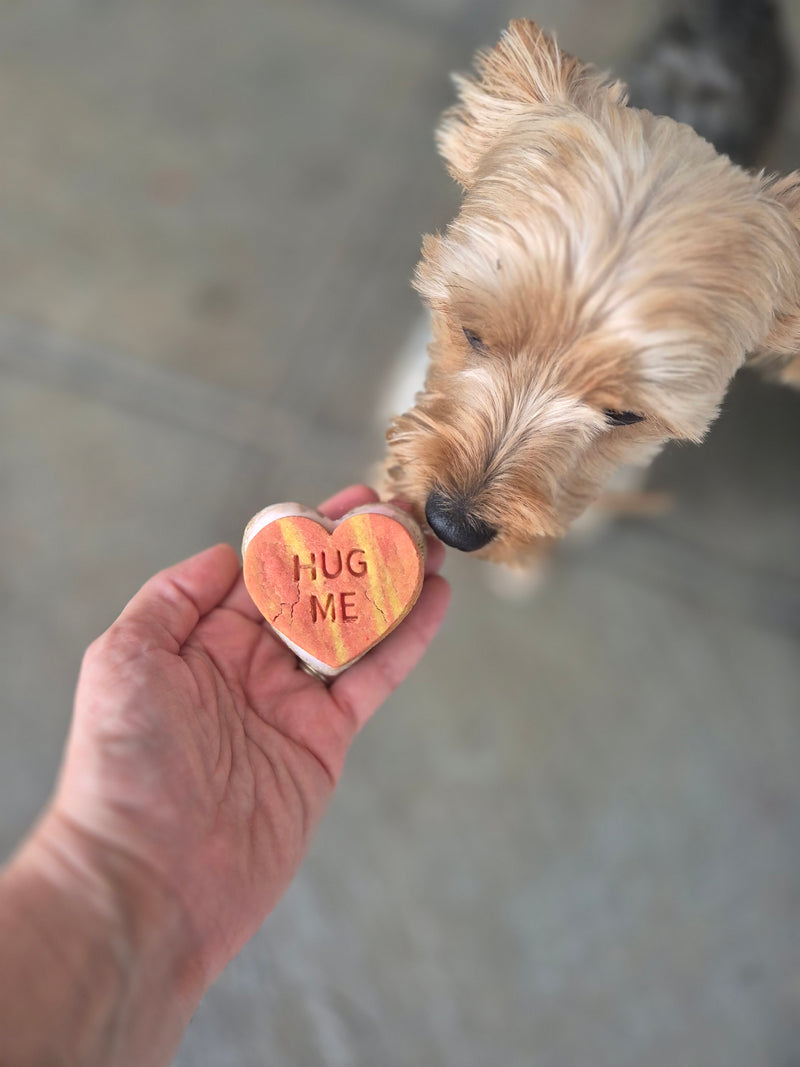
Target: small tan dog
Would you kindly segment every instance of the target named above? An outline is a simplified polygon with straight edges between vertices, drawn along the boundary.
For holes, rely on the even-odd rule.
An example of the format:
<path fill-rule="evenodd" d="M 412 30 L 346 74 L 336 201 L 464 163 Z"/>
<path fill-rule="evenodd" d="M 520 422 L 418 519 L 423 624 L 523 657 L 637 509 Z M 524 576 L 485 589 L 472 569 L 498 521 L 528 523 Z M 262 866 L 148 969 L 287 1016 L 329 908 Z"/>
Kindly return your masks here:
<path fill-rule="evenodd" d="M 700 441 L 715 417 L 733 374 L 751 360 L 788 382 L 800 383 L 800 173 L 778 180 L 737 168 L 686 125 L 626 106 L 625 87 L 565 53 L 531 21 L 513 21 L 496 48 L 477 57 L 475 79 L 458 78 L 459 103 L 444 115 L 437 141 L 452 175 L 465 189 L 462 210 L 443 235 L 425 237 L 415 285 L 432 311 L 433 338 L 425 387 L 410 410 L 394 420 L 389 432 L 388 492 L 407 500 L 445 543 L 498 562 L 522 563 L 549 539 L 560 538 L 623 464 L 646 464 L 669 439 Z"/>

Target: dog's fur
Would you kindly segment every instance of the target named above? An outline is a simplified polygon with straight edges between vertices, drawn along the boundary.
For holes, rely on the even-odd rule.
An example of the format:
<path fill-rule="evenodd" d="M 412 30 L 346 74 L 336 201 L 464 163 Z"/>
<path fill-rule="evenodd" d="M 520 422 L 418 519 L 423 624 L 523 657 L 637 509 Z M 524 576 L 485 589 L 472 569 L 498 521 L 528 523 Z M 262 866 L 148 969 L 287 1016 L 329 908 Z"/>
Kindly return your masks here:
<path fill-rule="evenodd" d="M 523 562 L 543 541 L 562 536 L 622 464 L 646 464 L 669 439 L 700 441 L 717 414 L 730 380 L 742 363 L 753 360 L 789 382 L 800 378 L 800 173 L 779 180 L 741 170 L 686 125 L 626 106 L 625 88 L 564 52 L 531 21 L 514 21 L 494 49 L 477 57 L 475 78 L 457 78 L 459 101 L 444 117 L 437 141 L 451 173 L 466 191 L 460 213 L 444 234 L 426 237 L 415 283 L 432 313 L 433 339 L 426 382 L 413 408 L 393 421 L 389 432 L 388 491 L 408 501 L 423 522 L 433 493 L 459 524 L 494 532 L 478 555 L 500 562 Z M 645 416 L 635 425 L 611 425 L 609 411 Z"/>

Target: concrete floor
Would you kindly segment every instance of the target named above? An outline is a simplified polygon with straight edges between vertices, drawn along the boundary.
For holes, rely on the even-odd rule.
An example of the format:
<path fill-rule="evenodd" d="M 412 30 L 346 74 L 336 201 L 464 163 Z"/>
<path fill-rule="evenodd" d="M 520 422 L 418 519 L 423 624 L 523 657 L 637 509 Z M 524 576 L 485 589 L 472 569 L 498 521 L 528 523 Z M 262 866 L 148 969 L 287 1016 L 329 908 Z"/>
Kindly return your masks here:
<path fill-rule="evenodd" d="M 676 495 L 674 511 L 660 520 L 619 523 L 591 545 L 566 547 L 536 598 L 514 605 L 490 596 L 479 563 L 450 560 L 456 598 L 448 624 L 424 665 L 358 740 L 333 808 L 291 893 L 203 1002 L 175 1062 L 181 1067 L 677 1067 L 789 1067 L 800 1063 L 800 396 L 743 379 L 705 446 L 667 452 L 651 479 Z M 505 0 L 180 0 L 166 5 L 143 0 L 25 0 L 0 12 L 0 482 L 5 506 L 0 510 L 0 856 L 8 853 L 46 799 L 57 766 L 81 652 L 150 573 L 220 538 L 237 544 L 247 517 L 269 501 L 313 501 L 362 476 L 381 451 L 380 430 L 368 414 L 419 311 L 409 283 L 422 233 L 447 222 L 458 198 L 433 151 L 435 116 L 452 98 L 446 72 L 467 66 L 473 47 L 493 41 L 510 14 L 529 13 L 557 32 L 565 47 L 607 65 L 621 55 L 655 7 L 651 0 L 531 0 L 522 12 Z M 783 164 L 800 163 L 800 108 L 793 106 Z M 800 55 L 800 2 L 787 11 Z"/>

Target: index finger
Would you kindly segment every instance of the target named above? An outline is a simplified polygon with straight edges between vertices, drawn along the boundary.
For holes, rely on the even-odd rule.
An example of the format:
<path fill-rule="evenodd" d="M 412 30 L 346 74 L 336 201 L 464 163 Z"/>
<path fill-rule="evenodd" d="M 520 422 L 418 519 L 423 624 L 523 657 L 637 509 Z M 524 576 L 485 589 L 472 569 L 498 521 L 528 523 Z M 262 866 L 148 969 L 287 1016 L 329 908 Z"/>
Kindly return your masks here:
<path fill-rule="evenodd" d="M 328 518 L 333 519 L 341 518 L 346 512 L 363 505 L 377 502 L 379 498 L 377 493 L 369 486 L 362 484 L 357 484 L 345 488 L 319 505 L 318 510 Z"/>

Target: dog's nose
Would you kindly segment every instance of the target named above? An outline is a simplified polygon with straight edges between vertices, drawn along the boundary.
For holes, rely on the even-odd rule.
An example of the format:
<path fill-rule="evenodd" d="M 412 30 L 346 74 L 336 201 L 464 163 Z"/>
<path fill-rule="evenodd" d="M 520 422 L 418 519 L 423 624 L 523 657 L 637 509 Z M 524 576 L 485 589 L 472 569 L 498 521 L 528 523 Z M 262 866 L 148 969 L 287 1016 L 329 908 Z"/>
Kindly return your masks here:
<path fill-rule="evenodd" d="M 446 544 L 465 552 L 475 551 L 484 547 L 496 536 L 497 529 L 470 513 L 466 503 L 447 496 L 439 490 L 433 490 L 428 497 L 425 510 L 428 523 L 437 536 Z"/>

